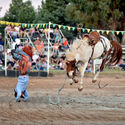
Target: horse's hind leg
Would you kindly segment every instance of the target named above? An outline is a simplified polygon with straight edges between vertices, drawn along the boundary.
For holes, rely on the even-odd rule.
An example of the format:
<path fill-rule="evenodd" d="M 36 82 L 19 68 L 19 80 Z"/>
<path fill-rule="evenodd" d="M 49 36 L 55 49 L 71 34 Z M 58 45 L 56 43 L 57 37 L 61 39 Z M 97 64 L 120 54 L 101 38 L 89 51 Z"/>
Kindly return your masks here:
<path fill-rule="evenodd" d="M 103 70 L 104 66 L 105 63 L 107 58 L 104 58 L 102 62 L 100 67 L 99 68 L 92 81 L 94 84 L 97 80 L 97 78 L 102 70 Z"/>
<path fill-rule="evenodd" d="M 98 71 L 97 72 L 94 76 L 93 80 L 92 81 L 94 84 L 97 80 L 98 75 L 99 77 L 100 70 Z"/>

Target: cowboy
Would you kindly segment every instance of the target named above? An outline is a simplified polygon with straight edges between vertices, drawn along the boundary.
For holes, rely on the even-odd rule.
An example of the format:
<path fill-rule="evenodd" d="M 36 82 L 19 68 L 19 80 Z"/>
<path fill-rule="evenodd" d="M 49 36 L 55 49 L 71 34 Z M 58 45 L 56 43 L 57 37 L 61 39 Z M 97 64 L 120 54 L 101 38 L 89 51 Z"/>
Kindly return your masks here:
<path fill-rule="evenodd" d="M 23 98 L 23 101 L 27 101 L 29 97 L 29 95 L 27 89 L 29 81 L 29 75 L 28 75 L 30 71 L 32 62 L 32 57 L 33 53 L 32 51 L 32 47 L 31 45 L 27 43 L 24 47 L 25 48 L 20 49 L 19 47 L 20 45 L 18 44 L 16 45 L 15 50 L 13 50 L 11 51 L 14 59 L 19 61 L 19 68 L 18 66 L 19 73 L 18 82 L 15 89 L 14 90 L 15 94 L 14 94 L 16 98 L 16 102 L 20 102 L 20 98 Z"/>

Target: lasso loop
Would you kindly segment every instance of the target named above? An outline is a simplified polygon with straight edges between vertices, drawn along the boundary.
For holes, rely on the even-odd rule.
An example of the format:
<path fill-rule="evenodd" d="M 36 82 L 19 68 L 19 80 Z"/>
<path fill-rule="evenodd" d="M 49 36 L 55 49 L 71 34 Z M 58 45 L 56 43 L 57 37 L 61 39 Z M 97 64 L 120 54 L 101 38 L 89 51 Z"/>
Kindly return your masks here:
<path fill-rule="evenodd" d="M 49 103 L 55 105 L 56 105 L 60 104 L 60 93 L 63 88 L 64 88 L 66 81 L 66 77 L 64 81 L 64 82 L 60 88 L 58 89 L 57 96 L 57 101 L 56 102 L 52 101 L 51 97 L 49 95 Z"/>

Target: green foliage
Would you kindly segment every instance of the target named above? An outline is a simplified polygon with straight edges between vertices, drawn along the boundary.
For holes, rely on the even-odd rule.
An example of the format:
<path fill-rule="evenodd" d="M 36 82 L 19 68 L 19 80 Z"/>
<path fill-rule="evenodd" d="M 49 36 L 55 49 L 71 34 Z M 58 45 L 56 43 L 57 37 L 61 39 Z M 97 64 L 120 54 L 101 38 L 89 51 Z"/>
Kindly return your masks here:
<path fill-rule="evenodd" d="M 33 22 L 34 18 L 35 20 L 35 11 L 32 5 L 31 1 L 28 1 L 23 3 L 23 1 L 21 0 L 12 0 L 12 4 L 10 4 L 10 6 L 9 11 L 7 11 L 4 17 L 4 20 L 14 22 L 26 23 L 30 23 Z"/>
<path fill-rule="evenodd" d="M 111 0 L 72 0 L 70 4 L 67 6 L 66 11 L 66 16 L 70 18 L 70 20 L 72 20 L 77 23 L 81 23 L 84 24 L 85 27 L 94 28 L 112 29 L 117 30 L 115 29 L 119 29 L 119 28 L 117 24 L 123 19 L 121 18 L 125 18 L 124 15 L 125 14 L 123 8 L 124 6 L 125 8 L 125 3 L 122 2 L 122 0 L 115 0 L 117 1 Z M 115 24 L 115 27 L 113 27 L 114 25 L 112 27 L 112 24 Z"/>

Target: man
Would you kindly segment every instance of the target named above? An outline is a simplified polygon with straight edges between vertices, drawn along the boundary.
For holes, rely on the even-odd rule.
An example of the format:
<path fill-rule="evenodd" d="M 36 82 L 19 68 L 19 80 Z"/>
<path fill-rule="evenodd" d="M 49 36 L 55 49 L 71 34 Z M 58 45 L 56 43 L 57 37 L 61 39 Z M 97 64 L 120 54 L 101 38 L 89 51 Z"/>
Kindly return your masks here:
<path fill-rule="evenodd" d="M 12 54 L 14 59 L 19 61 L 19 69 L 18 67 L 19 73 L 20 73 L 18 78 L 18 82 L 15 89 L 14 88 L 16 100 L 18 102 L 20 102 L 20 99 L 22 96 L 23 100 L 23 101 L 27 101 L 29 97 L 29 95 L 27 89 L 29 81 L 29 77 L 28 73 L 30 72 L 32 61 L 32 57 L 33 53 L 32 51 L 32 47 L 31 45 L 27 43 L 24 47 L 25 48 L 20 49 L 19 46 L 19 45 L 20 44 L 16 45 L 15 50 L 12 50 Z"/>

